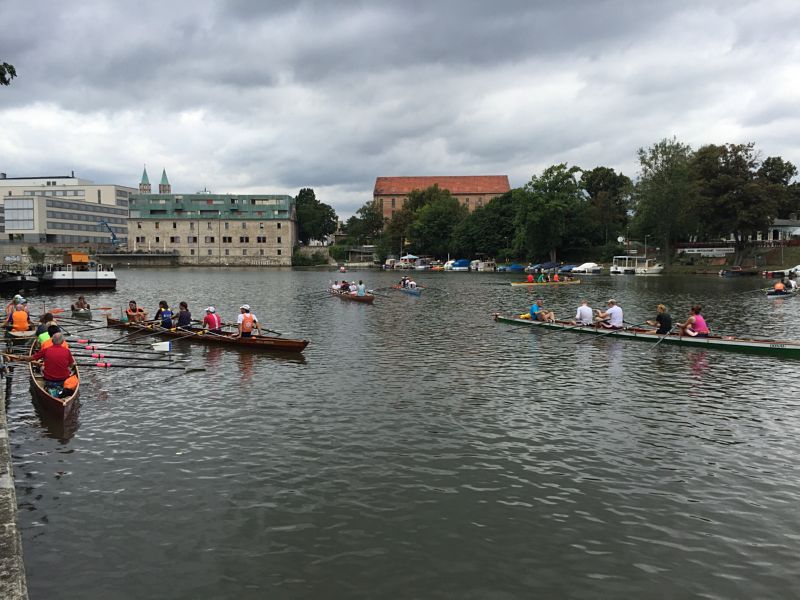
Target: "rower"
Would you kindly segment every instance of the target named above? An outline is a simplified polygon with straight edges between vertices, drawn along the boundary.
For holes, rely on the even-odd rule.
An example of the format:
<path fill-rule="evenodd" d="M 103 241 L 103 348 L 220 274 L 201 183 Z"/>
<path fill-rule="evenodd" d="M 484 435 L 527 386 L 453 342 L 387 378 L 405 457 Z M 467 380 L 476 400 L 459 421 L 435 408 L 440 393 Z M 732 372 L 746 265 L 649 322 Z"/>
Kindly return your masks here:
<path fill-rule="evenodd" d="M 237 337 L 247 338 L 252 337 L 254 328 L 257 330 L 259 335 L 263 335 L 257 317 L 252 313 L 249 304 L 245 304 L 240 307 L 240 313 L 237 318 L 238 332 Z"/>
<path fill-rule="evenodd" d="M 80 295 L 75 303 L 71 305 L 71 310 L 75 311 L 76 310 L 85 310 L 83 309 L 89 310 L 90 306 L 85 300 L 83 295 Z"/>
<path fill-rule="evenodd" d="M 364 284 L 363 285 L 363 280 L 359 280 L 359 282 L 357 288 L 357 295 L 361 297 L 365 296 L 366 294 L 366 288 Z"/>
<path fill-rule="evenodd" d="M 657 307 L 657 314 L 654 320 L 647 320 L 645 323 L 651 326 L 658 326 L 654 333 L 661 335 L 669 334 L 673 327 L 671 315 L 667 311 L 665 304 L 659 304 Z"/>
<path fill-rule="evenodd" d="M 44 364 L 42 373 L 46 389 L 59 388 L 63 388 L 65 382 L 72 374 L 72 370 L 76 365 L 75 361 L 70 351 L 65 345 L 63 333 L 57 331 L 52 338 L 52 346 L 41 349 L 33 355 L 19 357 L 22 361 L 29 362 L 44 360 Z"/>
<path fill-rule="evenodd" d="M 410 279 L 409 280 L 407 286 L 411 289 L 415 289 L 417 286 L 416 282 L 414 280 Z"/>
<path fill-rule="evenodd" d="M 527 277 L 527 283 L 534 283 L 534 277 L 532 273 L 529 273 Z"/>
<path fill-rule="evenodd" d="M 691 313 L 686 322 L 680 325 L 683 334 L 694 337 L 708 337 L 710 331 L 704 318 L 701 314 L 702 306 L 696 305 L 691 308 Z"/>
<path fill-rule="evenodd" d="M 161 327 L 168 329 L 171 329 L 173 326 L 172 320 L 173 314 L 166 301 L 163 300 L 159 302 L 159 307 L 154 317 L 155 320 L 160 322 Z"/>
<path fill-rule="evenodd" d="M 593 322 L 593 313 L 591 308 L 588 304 L 588 300 L 582 299 L 580 305 L 576 312 L 575 320 L 571 323 L 574 325 L 591 325 Z"/>
<path fill-rule="evenodd" d="M 623 328 L 624 319 L 623 318 L 623 312 L 614 299 L 610 299 L 606 302 L 608 307 L 605 311 L 595 310 L 597 314 L 596 320 L 599 326 L 610 329 L 619 329 Z"/>
<path fill-rule="evenodd" d="M 23 298 L 15 307 L 10 319 L 11 331 L 16 332 L 23 332 L 29 330 L 30 322 L 30 318 L 28 313 L 25 309 L 25 304 L 24 306 L 25 299 Z"/>
<path fill-rule="evenodd" d="M 48 312 L 43 315 L 39 320 L 39 324 L 36 330 L 36 335 L 40 336 L 46 333 L 50 325 L 55 325 L 55 320 L 53 314 Z M 49 339 L 48 335 L 45 339 Z M 43 341 L 40 337 L 40 342 Z"/>
<path fill-rule="evenodd" d="M 217 313 L 216 315 L 216 310 L 214 306 L 210 306 L 205 309 L 206 314 L 203 320 L 203 328 L 209 332 L 209 333 L 221 335 L 222 334 L 221 323 L 221 319 Z"/>
<path fill-rule="evenodd" d="M 179 303 L 179 311 L 177 317 L 177 328 L 188 328 L 191 326 L 192 320 L 190 311 L 189 311 L 187 302 L 183 301 Z"/>
<path fill-rule="evenodd" d="M 530 310 L 530 316 L 531 320 L 534 320 L 548 322 L 553 322 L 556 320 L 555 313 L 551 311 L 544 310 L 543 305 L 543 300 L 540 296 L 533 303 Z"/>
<path fill-rule="evenodd" d="M 132 300 L 129 302 L 129 306 L 126 310 L 126 314 L 128 318 L 129 322 L 137 323 L 142 322 L 146 320 L 147 314 L 143 309 L 138 307 L 136 300 Z"/>
<path fill-rule="evenodd" d="M 781 294 L 785 294 L 786 292 L 786 287 L 783 282 L 780 280 L 774 284 L 773 289 L 774 293 Z"/>

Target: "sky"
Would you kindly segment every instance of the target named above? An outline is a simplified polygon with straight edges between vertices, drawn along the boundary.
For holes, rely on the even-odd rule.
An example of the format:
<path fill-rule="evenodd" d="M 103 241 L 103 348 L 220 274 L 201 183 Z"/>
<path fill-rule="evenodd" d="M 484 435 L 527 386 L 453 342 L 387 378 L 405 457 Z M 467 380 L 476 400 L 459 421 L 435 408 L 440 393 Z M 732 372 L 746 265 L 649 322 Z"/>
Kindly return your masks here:
<path fill-rule="evenodd" d="M 10 87 L 0 87 L 0 171 L 14 177 L 75 174 L 95 182 L 137 186 L 145 163 L 154 185 L 165 167 L 174 192 L 295 194 L 309 186 L 344 219 L 370 200 L 377 176 L 462 175 L 508 175 L 512 187 L 520 187 L 548 166 L 562 162 L 588 169 L 606 165 L 635 179 L 638 171 L 637 150 L 672 136 L 690 145 L 754 142 L 762 157 L 779 156 L 800 166 L 800 3 L 792 1 L 750 1 L 506 0 L 279 2 L 269 0 L 104 2 L 100 1 L 0 0 L 0 61 L 14 65 L 18 75 Z"/>

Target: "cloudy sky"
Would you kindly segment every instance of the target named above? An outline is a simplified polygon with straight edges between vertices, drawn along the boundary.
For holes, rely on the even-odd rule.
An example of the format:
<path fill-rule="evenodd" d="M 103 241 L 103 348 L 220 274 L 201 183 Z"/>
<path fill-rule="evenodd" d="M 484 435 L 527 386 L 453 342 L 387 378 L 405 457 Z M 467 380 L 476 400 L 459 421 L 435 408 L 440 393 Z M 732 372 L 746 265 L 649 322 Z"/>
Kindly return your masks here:
<path fill-rule="evenodd" d="M 308 186 L 346 218 L 370 199 L 376 176 L 507 174 L 515 188 L 551 164 L 565 162 L 585 168 L 606 165 L 636 177 L 636 150 L 672 135 L 694 147 L 707 143 L 754 142 L 764 156 L 777 155 L 800 165 L 800 3 L 793 1 L 740 1 L 512 0 L 277 2 L 266 0 L 136 2 L 0 0 L 0 61 L 15 65 L 19 77 L 0 91 L 0 170 L 12 176 L 75 174 L 98 182 L 137 186 L 144 163 L 154 184 L 165 166 L 175 192 L 192 192 L 205 188 L 218 193 L 295 193 Z"/>

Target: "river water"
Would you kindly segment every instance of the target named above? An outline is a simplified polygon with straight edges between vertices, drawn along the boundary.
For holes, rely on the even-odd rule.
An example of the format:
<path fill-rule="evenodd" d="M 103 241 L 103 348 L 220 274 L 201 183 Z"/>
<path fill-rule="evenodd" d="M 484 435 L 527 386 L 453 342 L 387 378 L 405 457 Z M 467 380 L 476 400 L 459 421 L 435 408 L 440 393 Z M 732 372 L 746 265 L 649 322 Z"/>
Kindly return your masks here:
<path fill-rule="evenodd" d="M 685 317 L 691 304 L 701 303 L 714 332 L 800 340 L 800 298 L 773 301 L 750 292 L 764 280 L 725 280 L 714 277 L 587 277 L 582 284 L 532 292 L 507 285 L 519 275 L 423 272 L 416 279 L 429 287 L 419 298 L 386 289 L 372 306 L 345 302 L 323 294 L 335 272 L 237 269 L 209 272 L 190 270 L 119 270 L 119 291 L 85 295 L 94 306 L 123 306 L 133 297 L 152 312 L 159 299 L 188 301 L 196 317 L 211 303 L 230 321 L 245 301 L 267 327 L 312 341 L 301 359 L 176 343 L 204 372 L 84 368 L 79 421 L 65 431 L 41 421 L 33 409 L 26 380 L 18 370 L 9 400 L 9 423 L 30 599 L 361 598 L 789 598 L 800 589 L 798 361 L 558 333 L 552 335 L 493 322 L 491 313 L 525 313 L 535 293 L 562 317 L 571 317 L 582 296 L 599 308 L 613 295 L 634 324 L 654 316 L 656 303 L 666 302 L 676 317 Z M 398 273 L 348 273 L 379 289 L 395 283 Z M 69 305 L 67 296 L 32 297 L 32 307 Z M 96 337 L 116 338 L 115 332 L 99 330 Z"/>

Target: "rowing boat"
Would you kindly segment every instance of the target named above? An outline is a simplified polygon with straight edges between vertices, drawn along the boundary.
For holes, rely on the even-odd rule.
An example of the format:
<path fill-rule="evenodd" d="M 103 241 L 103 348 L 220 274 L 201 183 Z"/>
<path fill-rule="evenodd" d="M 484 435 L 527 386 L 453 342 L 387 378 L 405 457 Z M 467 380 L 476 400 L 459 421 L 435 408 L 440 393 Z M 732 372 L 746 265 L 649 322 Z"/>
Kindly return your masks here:
<path fill-rule="evenodd" d="M 394 289 L 396 289 L 407 294 L 415 296 L 421 296 L 422 288 L 416 287 L 405 287 L 397 285 L 391 287 Z"/>
<path fill-rule="evenodd" d="M 302 352 L 310 342 L 307 340 L 283 338 L 269 336 L 237 337 L 234 333 L 224 332 L 217 334 L 197 328 L 173 328 L 169 329 L 163 328 L 158 325 L 128 322 L 124 322 L 106 315 L 108 327 L 117 327 L 126 329 L 130 331 L 149 331 L 154 335 L 172 338 L 180 338 L 189 341 L 215 345 L 221 345 L 253 350 L 288 352 Z"/>
<path fill-rule="evenodd" d="M 772 288 L 767 289 L 766 296 L 773 299 L 778 298 L 791 297 L 797 295 L 798 292 L 800 292 L 800 287 L 792 289 L 788 289 L 784 291 L 776 291 Z"/>
<path fill-rule="evenodd" d="M 85 319 L 91 319 L 92 317 L 91 308 L 84 308 L 80 309 L 71 309 L 72 317 L 76 318 Z"/>
<path fill-rule="evenodd" d="M 34 399 L 43 410 L 49 414 L 64 420 L 72 413 L 76 406 L 80 387 L 80 374 L 75 366 L 75 373 L 78 377 L 79 381 L 78 385 L 70 396 L 63 397 L 57 397 L 52 395 L 46 388 L 44 380 L 39 366 L 29 362 L 29 367 L 31 382 L 31 392 Z M 37 344 L 32 342 L 30 350 L 30 356 L 35 353 Z"/>
<path fill-rule="evenodd" d="M 551 323 L 513 317 L 505 317 L 495 313 L 494 319 L 499 322 L 536 328 L 555 330 L 568 330 L 575 333 L 631 339 L 648 342 L 660 342 L 697 348 L 708 348 L 746 353 L 761 354 L 795 358 L 800 358 L 800 341 L 792 341 L 761 339 L 739 338 L 728 336 L 693 337 L 675 333 L 664 335 L 653 333 L 653 330 L 634 327 L 614 331 L 606 328 L 591 325 L 587 326 L 576 326 L 570 322 L 564 321 L 558 321 Z"/>
<path fill-rule="evenodd" d="M 543 282 L 511 282 L 510 285 L 515 286 L 544 286 L 559 285 L 580 284 L 582 280 L 578 279 L 574 279 L 572 280 L 557 281 Z"/>
<path fill-rule="evenodd" d="M 352 294 L 348 292 L 338 292 L 331 289 L 329 292 L 333 295 L 343 300 L 365 303 L 369 304 L 373 303 L 375 298 L 373 294 L 367 294 L 363 296 L 359 296 L 356 294 Z"/>

